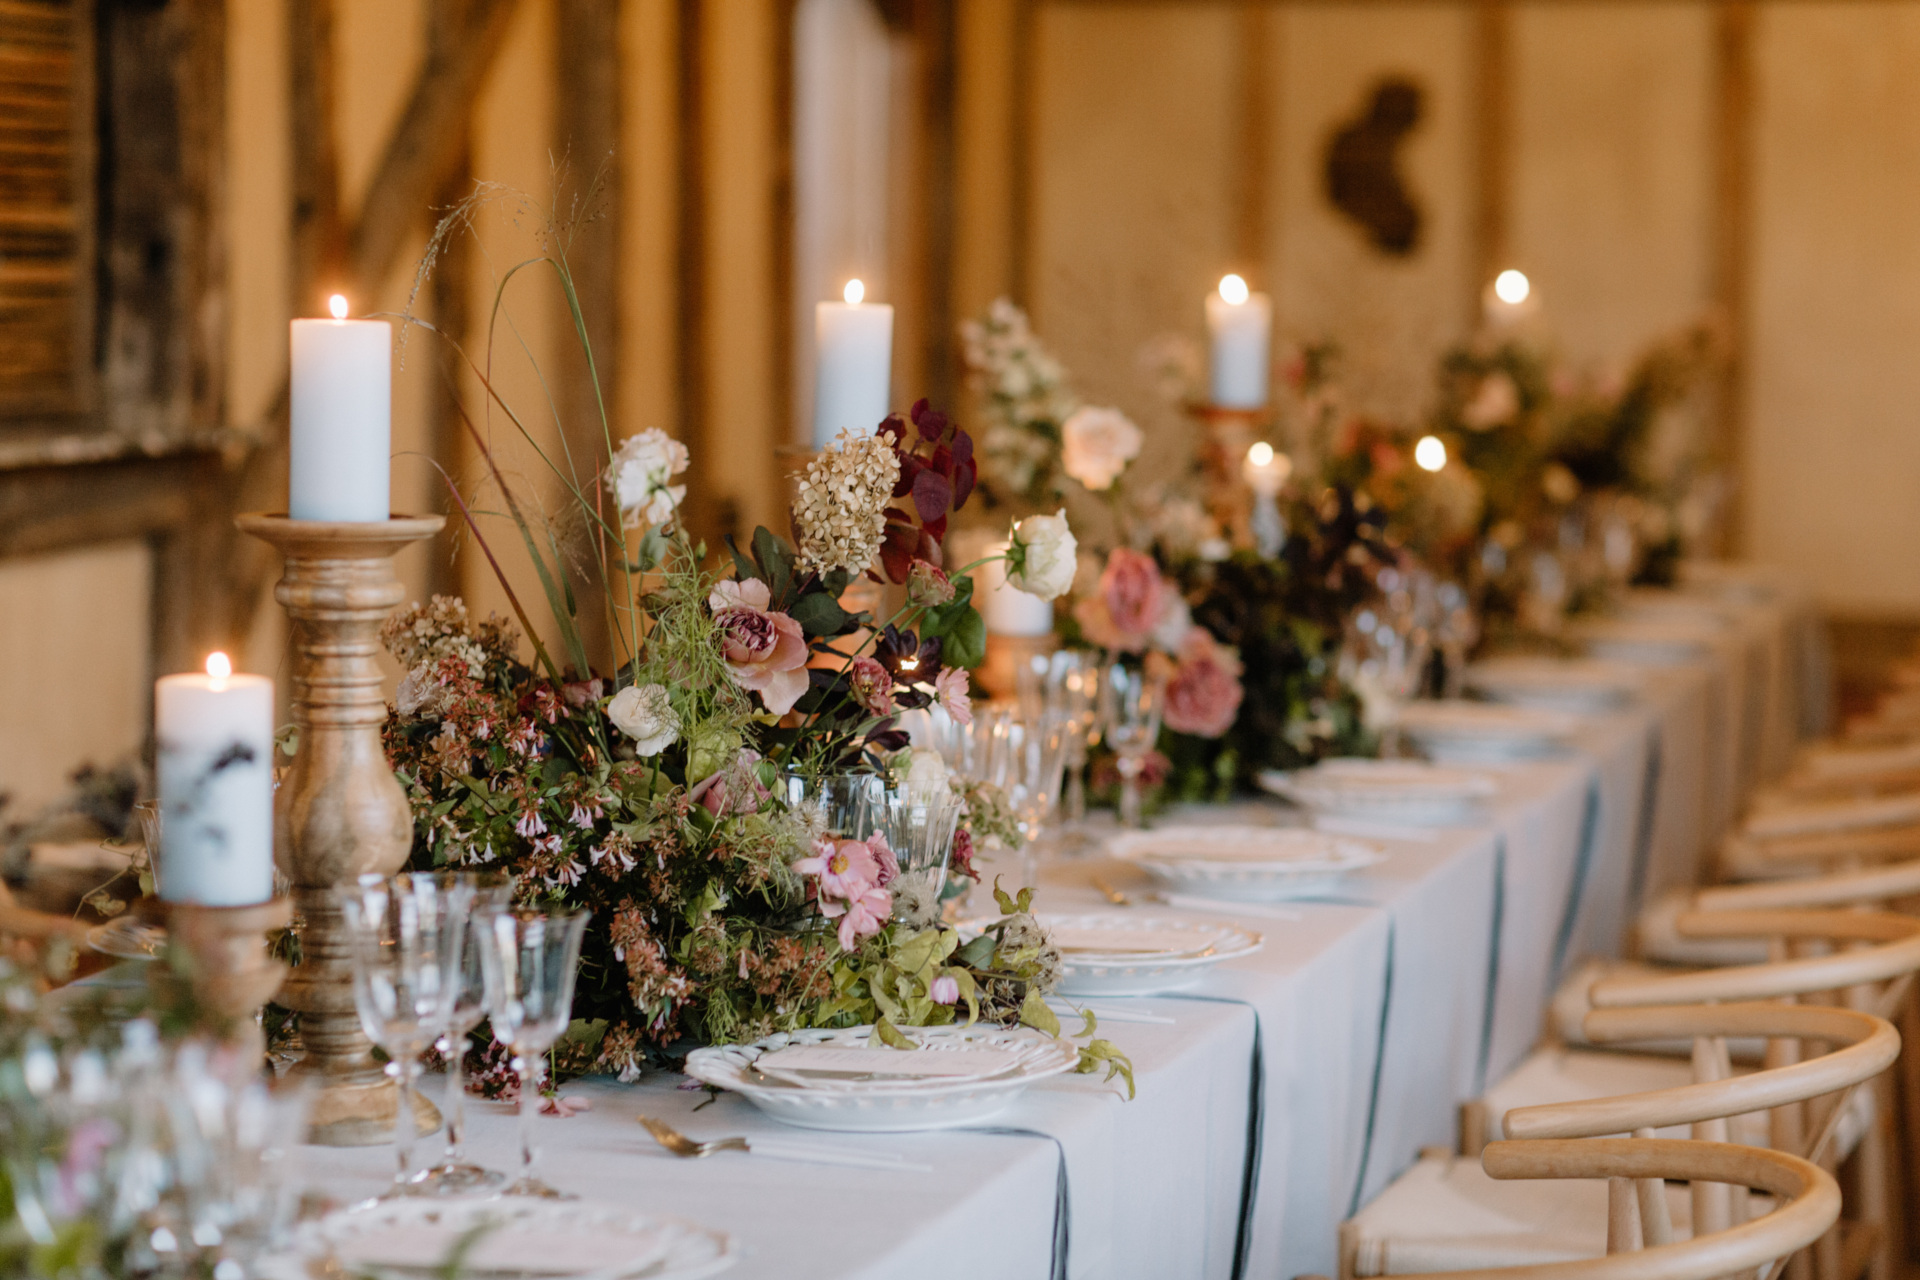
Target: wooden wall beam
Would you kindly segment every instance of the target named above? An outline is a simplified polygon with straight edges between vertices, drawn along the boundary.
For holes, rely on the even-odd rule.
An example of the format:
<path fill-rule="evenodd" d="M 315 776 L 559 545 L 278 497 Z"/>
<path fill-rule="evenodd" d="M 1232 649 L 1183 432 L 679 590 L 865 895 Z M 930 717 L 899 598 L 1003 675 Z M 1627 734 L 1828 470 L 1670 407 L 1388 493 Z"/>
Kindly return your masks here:
<path fill-rule="evenodd" d="M 919 199 L 923 213 L 920 303 L 923 332 L 922 386 L 911 391 L 950 411 L 957 409 L 958 373 L 954 268 L 957 214 L 957 118 L 958 0 L 918 0 L 915 9 L 915 34 L 920 46 L 920 96 Z"/>
<path fill-rule="evenodd" d="M 1710 451 L 1734 483 L 1717 531 L 1717 553 L 1731 556 L 1741 550 L 1743 516 L 1740 484 L 1745 453 L 1746 359 L 1750 342 L 1749 285 L 1751 270 L 1755 7 L 1753 0 L 1720 0 L 1714 8 L 1714 151 L 1712 297 L 1724 327 L 1727 346 Z"/>
<path fill-rule="evenodd" d="M 1473 73 L 1475 174 L 1471 289 L 1467 301 L 1469 329 L 1478 326 L 1481 316 L 1481 291 L 1495 274 L 1507 266 L 1511 248 L 1508 210 L 1511 198 L 1512 10 L 1510 0 L 1476 0 Z"/>

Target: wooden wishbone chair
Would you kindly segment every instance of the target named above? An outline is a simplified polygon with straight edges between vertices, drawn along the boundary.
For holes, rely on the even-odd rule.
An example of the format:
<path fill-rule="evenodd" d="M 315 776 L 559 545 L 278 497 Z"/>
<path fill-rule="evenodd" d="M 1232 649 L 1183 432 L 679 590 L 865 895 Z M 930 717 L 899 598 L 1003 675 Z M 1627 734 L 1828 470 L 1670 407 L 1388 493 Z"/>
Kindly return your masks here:
<path fill-rule="evenodd" d="M 1772 1198 L 1773 1210 L 1753 1220 L 1680 1242 L 1635 1247 L 1624 1223 L 1609 1221 L 1607 1256 L 1545 1260 L 1529 1265 L 1493 1267 L 1452 1266 L 1443 1254 L 1400 1259 L 1428 1270 L 1401 1268 L 1386 1246 L 1375 1253 L 1353 1249 L 1347 1228 L 1342 1228 L 1341 1280 L 1359 1276 L 1401 1275 L 1424 1280 L 1670 1280 L 1706 1280 L 1761 1271 L 1761 1280 L 1771 1280 L 1781 1262 L 1823 1236 L 1838 1218 L 1842 1197 L 1831 1175 L 1813 1163 L 1785 1153 L 1730 1144 L 1655 1139 L 1566 1139 L 1498 1142 L 1488 1146 L 1482 1158 L 1486 1174 L 1499 1180 L 1606 1179 L 1609 1185 L 1677 1180 L 1724 1183 L 1763 1192 Z"/>
<path fill-rule="evenodd" d="M 1701 1082 L 1685 1083 L 1684 1066 L 1671 1059 L 1656 1059 L 1665 1070 L 1654 1077 L 1683 1083 L 1513 1108 L 1503 1116 L 1503 1136 L 1510 1139 L 1583 1138 L 1629 1133 L 1648 1140 L 1675 1126 L 1689 1125 L 1694 1140 L 1726 1141 L 1728 1118 L 1830 1098 L 1879 1075 L 1897 1057 L 1900 1041 L 1891 1024 L 1872 1015 L 1827 1007 L 1755 1002 L 1610 1010 L 1589 1014 L 1592 1038 L 1601 1041 L 1748 1036 L 1815 1041 L 1830 1050 L 1818 1057 L 1732 1079 L 1708 1071 Z M 1465 1161 L 1448 1162 L 1429 1155 L 1347 1225 L 1343 1238 L 1356 1258 L 1399 1254 L 1446 1260 L 1447 1266 L 1490 1265 L 1566 1250 L 1582 1237 L 1568 1232 L 1584 1205 L 1579 1187 L 1503 1189 Z M 1670 1205 L 1668 1190 L 1656 1179 L 1639 1185 L 1609 1184 L 1609 1214 L 1616 1230 L 1630 1219 L 1649 1244 L 1669 1243 L 1679 1215 L 1695 1234 L 1744 1222 L 1748 1207 L 1738 1189 L 1700 1182 Z M 1795 1156 L 1826 1148 L 1840 1107 L 1836 1101 L 1820 1112 L 1809 1144 L 1796 1129 L 1782 1148 Z M 1625 1055 L 1591 1054 L 1624 1066 L 1634 1061 Z M 1598 1221 L 1598 1202 L 1584 1208 L 1589 1221 Z M 1509 1082 L 1488 1093 L 1489 1106 Z M 1483 1224 L 1508 1223 L 1497 1231 Z"/>
<path fill-rule="evenodd" d="M 1774 962 L 1672 974 L 1602 978 L 1589 989 L 1589 998 L 1595 1010 L 1797 997 L 1829 998 L 1857 1010 L 1888 1018 L 1900 1009 L 1920 960 L 1920 917 L 1871 910 L 1705 910 L 1683 914 L 1676 923 L 1680 933 L 1693 937 L 1766 937 L 1782 957 Z M 1814 1271 L 1820 1280 L 1855 1276 L 1861 1263 L 1870 1263 L 1875 1280 L 1888 1280 L 1891 1274 L 1893 1231 L 1899 1226 L 1893 1207 L 1888 1141 L 1880 1118 L 1889 1114 L 1883 1089 L 1859 1139 L 1860 1221 L 1866 1228 L 1845 1241 L 1835 1232 L 1815 1252 Z M 1724 1079 L 1732 1074 L 1724 1035 L 1695 1040 L 1695 1074 L 1697 1079 Z M 1788 1107 L 1774 1110 L 1772 1122 L 1775 1144 L 1792 1145 L 1797 1135 L 1829 1118 Z M 1777 1037 L 1768 1042 L 1766 1066 L 1779 1067 L 1795 1061 L 1801 1049 L 1797 1041 Z M 1721 1134 L 1710 1126 L 1696 1128 L 1695 1137 L 1716 1138 Z M 1812 947 L 1834 947 L 1828 954 L 1794 954 Z M 1698 1204 L 1711 1217 L 1721 1211 L 1716 1204 Z M 1822 1159 L 1834 1164 L 1838 1157 L 1829 1150 Z"/>

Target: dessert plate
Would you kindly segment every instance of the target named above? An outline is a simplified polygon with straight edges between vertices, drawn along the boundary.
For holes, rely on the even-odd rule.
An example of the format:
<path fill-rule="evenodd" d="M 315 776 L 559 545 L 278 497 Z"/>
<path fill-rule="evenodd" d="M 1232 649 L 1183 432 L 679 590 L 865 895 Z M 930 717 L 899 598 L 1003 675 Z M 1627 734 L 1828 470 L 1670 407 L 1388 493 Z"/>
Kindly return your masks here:
<path fill-rule="evenodd" d="M 1701 658 L 1710 652 L 1721 629 L 1714 625 L 1668 619 L 1588 618 L 1572 621 L 1568 627 L 1568 635 L 1581 643 L 1590 656 L 1607 660 L 1661 666 L 1681 665 Z"/>
<path fill-rule="evenodd" d="M 1496 703 L 1582 714 L 1604 713 L 1632 702 L 1641 678 L 1630 666 L 1593 659 L 1565 659 L 1514 655 L 1488 659 L 1469 666 L 1464 673 L 1464 686 L 1476 695 Z"/>
<path fill-rule="evenodd" d="M 977 1122 L 1003 1111 L 1033 1082 L 1074 1069 L 1079 1053 L 1071 1043 L 1027 1027 L 966 1026 L 900 1029 L 917 1047 L 913 1052 L 874 1047 L 871 1027 L 779 1033 L 748 1045 L 714 1046 L 694 1050 L 687 1059 L 686 1074 L 702 1083 L 740 1094 L 772 1119 L 802 1128 L 858 1132 L 899 1132 L 948 1128 Z M 988 1075 L 901 1077 L 882 1070 L 868 1055 L 982 1051 L 1009 1055 L 1012 1065 Z M 858 1051 L 858 1056 L 836 1055 L 836 1060 L 853 1062 L 843 1076 L 783 1072 L 779 1077 L 756 1069 L 759 1059 L 796 1047 Z"/>
<path fill-rule="evenodd" d="M 1578 719 L 1566 713 L 1539 708 L 1448 700 L 1412 702 L 1401 709 L 1400 729 L 1427 756 L 1442 763 L 1463 762 L 1492 763 L 1538 759 L 1558 754 L 1578 727 Z"/>
<path fill-rule="evenodd" d="M 1357 839 L 1297 828 L 1220 825 L 1216 826 L 1172 826 L 1117 835 L 1107 842 L 1110 855 L 1144 868 L 1177 891 L 1226 901 L 1270 902 L 1310 896 L 1331 890 L 1349 873 L 1380 862 L 1387 855 L 1377 846 Z"/>
<path fill-rule="evenodd" d="M 1257 776 L 1260 786 L 1319 814 L 1415 825 L 1442 825 L 1471 821 L 1480 816 L 1481 805 L 1499 792 L 1498 782 L 1487 774 L 1416 761 L 1345 759 L 1326 760 L 1310 768 L 1293 771 L 1267 770 Z"/>

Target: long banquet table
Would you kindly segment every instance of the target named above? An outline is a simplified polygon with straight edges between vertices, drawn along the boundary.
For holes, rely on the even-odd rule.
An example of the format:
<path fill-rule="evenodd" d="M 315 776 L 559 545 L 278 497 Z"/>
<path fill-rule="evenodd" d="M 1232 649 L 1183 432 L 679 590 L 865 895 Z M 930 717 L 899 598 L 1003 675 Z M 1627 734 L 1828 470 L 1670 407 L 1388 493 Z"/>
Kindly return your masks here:
<path fill-rule="evenodd" d="M 873 1172 L 730 1154 L 684 1162 L 655 1147 L 633 1117 L 652 1113 L 694 1136 L 794 1134 L 730 1095 L 711 1101 L 677 1077 L 567 1085 L 593 1109 L 565 1118 L 542 1117 L 543 1171 L 555 1185 L 592 1198 L 685 1215 L 736 1235 L 745 1254 L 732 1274 L 745 1277 L 1279 1277 L 1335 1272 L 1337 1225 L 1431 1146 L 1455 1144 L 1457 1107 L 1516 1065 L 1538 1040 L 1551 993 L 1582 957 L 1617 954 L 1640 907 L 1662 889 L 1693 883 L 1748 787 L 1784 767 L 1796 739 L 1820 723 L 1818 635 L 1806 604 L 1787 591 L 1737 607 L 1735 623 L 1701 660 L 1645 669 L 1640 698 L 1622 709 L 1584 719 L 1575 751 L 1550 760 L 1494 767 L 1503 785 L 1485 826 L 1420 830 L 1348 829 L 1377 840 L 1390 856 L 1326 900 L 1217 910 L 1265 934 L 1265 947 L 1178 996 L 1089 1002 L 1117 1012 L 1100 1029 L 1133 1058 L 1138 1098 L 1093 1075 L 1044 1081 L 991 1123 L 969 1130 L 897 1135 L 805 1134 L 825 1147 L 899 1153 L 915 1167 Z M 1144 890 L 1129 868 L 1105 860 L 1060 863 L 1045 872 L 1043 909 L 1111 911 L 1090 877 Z M 310 1175 L 343 1200 L 376 1190 L 391 1170 L 389 1151 L 308 1148 Z M 518 1156 L 508 1107 L 470 1102 L 472 1154 L 504 1169 Z M 1255 803 L 1183 811 L 1181 821 L 1295 822 L 1293 810 Z"/>

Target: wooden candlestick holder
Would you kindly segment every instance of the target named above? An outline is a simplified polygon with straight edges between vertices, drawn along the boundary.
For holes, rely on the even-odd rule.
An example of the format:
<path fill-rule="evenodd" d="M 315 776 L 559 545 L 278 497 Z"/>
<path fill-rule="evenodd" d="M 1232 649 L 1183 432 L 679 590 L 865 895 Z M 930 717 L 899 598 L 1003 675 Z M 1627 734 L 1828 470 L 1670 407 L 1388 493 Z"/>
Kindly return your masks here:
<path fill-rule="evenodd" d="M 384 522 L 299 521 L 277 514 L 246 514 L 235 519 L 240 530 L 278 547 L 285 559 L 285 572 L 274 593 L 291 620 L 291 710 L 301 738 L 292 765 L 275 798 L 276 862 L 289 881 L 300 922 L 301 959 L 286 979 L 280 1002 L 299 1013 L 304 1056 L 297 1070 L 318 1082 L 309 1141 L 330 1146 L 374 1145 L 392 1139 L 398 1088 L 373 1058 L 353 1001 L 350 941 L 332 889 L 365 874 L 391 875 L 403 869 L 411 846 L 413 821 L 406 795 L 385 759 L 380 733 L 387 713 L 379 655 L 381 625 L 405 594 L 390 561 L 402 547 L 440 532 L 445 518 L 396 516 Z M 439 1112 L 419 1098 L 415 1116 L 422 1134 L 438 1128 Z"/>
<path fill-rule="evenodd" d="M 216 906 L 146 899 L 135 908 L 140 918 L 165 927 L 169 946 L 185 953 L 185 981 L 197 1006 L 224 1024 L 231 1038 L 238 1042 L 253 1041 L 257 1055 L 265 1050 L 256 1020 L 259 1010 L 278 993 L 289 971 L 288 966 L 271 955 L 265 936 L 290 924 L 293 904 L 284 897 L 261 903 L 236 906 Z M 173 981 L 171 965 L 156 971 Z"/>
<path fill-rule="evenodd" d="M 1235 547 L 1251 547 L 1256 543 L 1251 525 L 1252 495 L 1241 469 L 1251 445 L 1260 438 L 1271 417 L 1268 409 L 1238 409 L 1203 403 L 1189 404 L 1188 413 L 1203 425 L 1206 434 L 1199 451 L 1206 479 L 1206 506 L 1226 537 Z"/>

